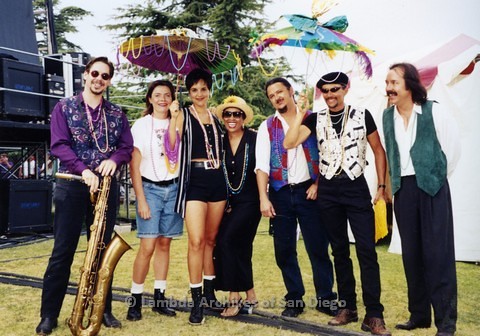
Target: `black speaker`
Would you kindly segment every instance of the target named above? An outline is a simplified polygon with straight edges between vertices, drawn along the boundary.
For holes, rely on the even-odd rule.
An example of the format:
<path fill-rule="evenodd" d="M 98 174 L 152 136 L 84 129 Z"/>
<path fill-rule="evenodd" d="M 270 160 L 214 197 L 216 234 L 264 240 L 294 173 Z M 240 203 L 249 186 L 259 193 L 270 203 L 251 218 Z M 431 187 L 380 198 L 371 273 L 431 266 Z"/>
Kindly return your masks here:
<path fill-rule="evenodd" d="M 85 71 L 85 65 L 89 62 L 91 58 L 90 54 L 81 52 L 76 53 L 74 52 L 69 53 L 72 58 L 72 62 L 80 65 L 73 65 L 73 71 L 72 75 L 73 83 L 73 95 L 79 95 L 83 90 L 83 75 Z"/>
<path fill-rule="evenodd" d="M 44 62 L 45 74 L 49 74 L 59 76 L 64 76 L 63 65 L 63 55 L 61 54 L 55 54 L 53 55 L 49 55 L 48 54 L 46 58 L 44 58 Z"/>
<path fill-rule="evenodd" d="M 0 2 L 0 46 L 11 49 L 7 51 L 0 48 L 0 53 L 7 53 L 11 54 L 20 60 L 29 63 L 34 63 L 39 61 L 38 50 L 35 28 L 35 18 L 33 11 L 32 1 L 21 0 L 9 1 L 5 0 Z"/>
<path fill-rule="evenodd" d="M 4 233 L 20 233 L 43 232 L 52 231 L 52 216 L 51 212 L 52 206 L 52 182 L 47 180 L 0 180 L 0 231 Z"/>
<path fill-rule="evenodd" d="M 45 93 L 51 95 L 60 97 L 59 98 L 47 97 L 46 102 L 47 100 L 46 110 L 47 108 L 47 115 L 50 115 L 53 109 L 56 104 L 61 98 L 65 97 L 65 82 L 63 77 L 50 74 L 45 74 Z"/>
<path fill-rule="evenodd" d="M 91 57 L 90 54 L 82 52 L 72 52 L 64 55 L 63 54 L 47 55 L 49 57 L 44 59 L 45 70 L 45 74 L 49 74 L 57 76 L 62 76 L 63 78 L 67 78 L 71 77 L 72 95 L 79 95 L 83 90 L 83 73 L 84 73 L 86 64 L 90 61 Z M 67 63 L 71 65 L 71 74 L 65 74 L 62 61 L 69 57 L 66 56 L 69 55 L 72 61 Z M 71 83 L 67 83 L 68 85 Z"/>
<path fill-rule="evenodd" d="M 8 89 L 0 91 L 0 109 L 3 119 L 8 119 L 24 121 L 30 121 L 34 119 L 45 119 L 45 114 L 44 97 L 34 94 L 44 94 L 43 85 L 43 70 L 42 66 L 34 64 L 22 62 L 5 58 L 0 58 L 0 87 Z"/>

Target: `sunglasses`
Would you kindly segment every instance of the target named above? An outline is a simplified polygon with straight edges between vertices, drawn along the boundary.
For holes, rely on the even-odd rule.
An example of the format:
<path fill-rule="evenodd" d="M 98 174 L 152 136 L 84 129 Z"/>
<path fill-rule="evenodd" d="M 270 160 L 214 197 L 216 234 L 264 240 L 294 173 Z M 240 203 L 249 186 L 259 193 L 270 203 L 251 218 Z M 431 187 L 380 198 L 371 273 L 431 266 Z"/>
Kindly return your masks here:
<path fill-rule="evenodd" d="M 320 91 L 324 94 L 326 94 L 330 92 L 334 93 L 340 90 L 340 89 L 344 89 L 346 87 L 342 86 L 337 86 L 329 89 L 321 88 L 320 87 Z"/>
<path fill-rule="evenodd" d="M 245 118 L 245 113 L 240 111 L 225 111 L 222 113 L 222 117 L 224 118 L 228 118 L 233 116 L 233 117 L 238 119 L 239 118 Z"/>
<path fill-rule="evenodd" d="M 102 79 L 106 81 L 110 79 L 111 78 L 110 74 L 106 73 L 102 73 L 101 76 Z M 97 78 L 100 74 L 98 71 L 94 70 L 95 71 L 91 71 L 90 74 L 93 78 Z"/>

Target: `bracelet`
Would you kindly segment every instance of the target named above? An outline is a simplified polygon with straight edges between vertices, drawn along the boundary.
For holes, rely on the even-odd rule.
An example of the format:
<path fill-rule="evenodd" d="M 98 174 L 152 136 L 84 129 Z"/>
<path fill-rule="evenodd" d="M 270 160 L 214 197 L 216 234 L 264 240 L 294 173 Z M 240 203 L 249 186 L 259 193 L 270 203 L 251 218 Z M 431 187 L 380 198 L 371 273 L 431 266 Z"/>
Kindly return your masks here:
<path fill-rule="evenodd" d="M 386 185 L 385 184 L 381 184 L 377 186 L 379 187 L 376 189 L 381 189 L 381 188 L 385 189 L 386 187 Z"/>

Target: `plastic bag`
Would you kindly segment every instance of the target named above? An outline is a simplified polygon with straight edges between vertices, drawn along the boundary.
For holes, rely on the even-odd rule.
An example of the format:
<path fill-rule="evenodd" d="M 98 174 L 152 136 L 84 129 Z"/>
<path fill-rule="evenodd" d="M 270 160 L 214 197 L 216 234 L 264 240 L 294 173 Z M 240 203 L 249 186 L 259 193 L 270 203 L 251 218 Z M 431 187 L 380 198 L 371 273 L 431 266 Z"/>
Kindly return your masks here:
<path fill-rule="evenodd" d="M 375 221 L 375 242 L 376 242 L 380 239 L 381 239 L 388 235 L 387 218 L 386 203 L 384 199 L 381 199 L 377 201 L 378 202 L 374 205 Z"/>

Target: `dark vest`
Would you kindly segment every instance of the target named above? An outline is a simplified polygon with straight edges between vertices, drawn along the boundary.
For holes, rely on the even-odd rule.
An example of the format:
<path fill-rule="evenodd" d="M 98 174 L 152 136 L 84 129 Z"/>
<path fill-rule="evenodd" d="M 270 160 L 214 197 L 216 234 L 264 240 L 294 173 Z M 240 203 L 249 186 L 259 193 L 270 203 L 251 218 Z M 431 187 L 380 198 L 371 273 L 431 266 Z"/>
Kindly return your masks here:
<path fill-rule="evenodd" d="M 102 161 L 109 158 L 116 149 L 122 133 L 123 127 L 122 110 L 117 106 L 103 99 L 103 109 L 104 109 L 108 127 L 108 146 L 109 150 L 105 153 L 99 151 L 93 138 L 89 130 L 88 122 L 83 101 L 80 96 L 73 96 L 62 100 L 62 112 L 64 115 L 71 134 L 71 146 L 73 151 L 82 162 L 92 171 L 99 166 Z M 104 122 L 102 120 L 102 130 L 98 136 L 97 142 L 100 148 L 107 148 L 106 143 Z M 67 171 L 66 167 L 61 163 L 59 170 L 63 172 Z"/>
<path fill-rule="evenodd" d="M 437 138 L 433 118 L 432 111 L 433 101 L 428 101 L 422 105 L 422 114 L 417 114 L 417 126 L 415 142 L 410 150 L 410 154 L 416 177 L 418 187 L 430 195 L 434 197 L 447 180 L 447 162 L 446 157 Z M 399 151 L 395 136 L 394 117 L 394 105 L 384 110 L 383 117 L 383 124 L 386 149 L 393 195 L 401 188 L 401 167 Z"/>

